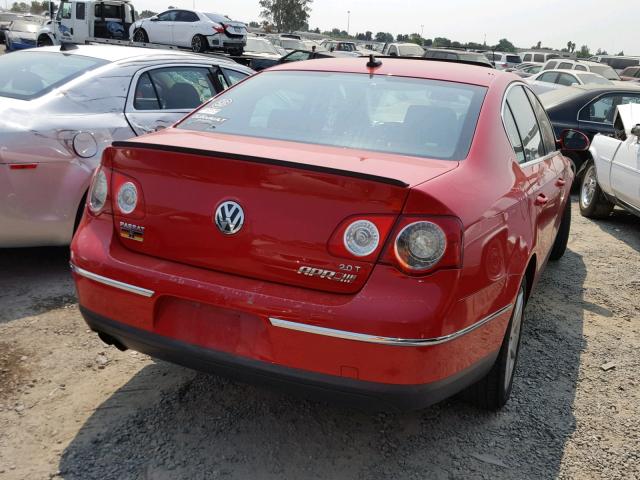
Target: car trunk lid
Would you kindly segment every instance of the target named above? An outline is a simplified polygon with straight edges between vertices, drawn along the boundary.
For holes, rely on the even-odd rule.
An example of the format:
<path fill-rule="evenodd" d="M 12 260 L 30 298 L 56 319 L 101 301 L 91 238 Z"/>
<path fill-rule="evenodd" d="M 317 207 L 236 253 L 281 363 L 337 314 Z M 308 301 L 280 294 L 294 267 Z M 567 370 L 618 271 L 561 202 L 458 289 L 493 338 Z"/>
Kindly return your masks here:
<path fill-rule="evenodd" d="M 112 160 L 113 170 L 134 179 L 142 190 L 145 212 L 141 219 L 115 213 L 114 226 L 124 246 L 137 252 L 194 266 L 263 280 L 339 293 L 353 293 L 362 288 L 373 268 L 374 259 L 367 262 L 335 256 L 329 253 L 328 244 L 338 227 L 352 216 L 385 215 L 395 218 L 401 213 L 411 183 L 425 181 L 455 168 L 456 162 L 434 161 L 277 141 L 169 129 L 133 142 L 116 142 Z M 215 216 L 218 207 L 226 202 L 234 202 L 242 207 L 245 216 L 243 226 L 237 234 L 227 235 L 216 225 Z M 131 224 L 144 228 L 143 238 L 131 239 L 122 229 L 122 223 L 129 229 Z M 332 272 L 337 275 L 308 275 L 309 268 Z M 345 271 L 358 272 L 346 282 L 334 280 L 345 278 Z M 229 212 L 233 221 L 235 212 Z"/>

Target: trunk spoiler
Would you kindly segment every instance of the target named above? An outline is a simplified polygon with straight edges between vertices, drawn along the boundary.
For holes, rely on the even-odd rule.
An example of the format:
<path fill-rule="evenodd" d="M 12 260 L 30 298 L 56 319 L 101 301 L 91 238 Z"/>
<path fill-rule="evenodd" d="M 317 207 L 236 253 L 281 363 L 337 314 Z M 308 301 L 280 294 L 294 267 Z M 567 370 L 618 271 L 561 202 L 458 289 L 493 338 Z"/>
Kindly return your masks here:
<path fill-rule="evenodd" d="M 313 165 L 309 165 L 274 159 L 221 152 L 191 148 L 149 143 L 128 141 L 117 141 L 112 143 L 112 146 L 118 148 L 136 148 L 196 155 L 208 157 L 215 157 L 269 165 L 279 166 L 297 169 L 331 174 L 341 176 L 361 179 L 395 186 L 405 188 L 409 187 L 409 184 L 397 179 L 338 169 Z"/>

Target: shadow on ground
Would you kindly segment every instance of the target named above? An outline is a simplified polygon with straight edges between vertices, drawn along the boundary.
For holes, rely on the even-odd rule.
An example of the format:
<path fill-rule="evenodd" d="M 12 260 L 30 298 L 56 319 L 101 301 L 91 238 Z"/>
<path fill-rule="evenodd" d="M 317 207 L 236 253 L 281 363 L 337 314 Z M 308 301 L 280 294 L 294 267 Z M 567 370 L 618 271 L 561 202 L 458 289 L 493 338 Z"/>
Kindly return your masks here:
<path fill-rule="evenodd" d="M 616 208 L 610 216 L 605 219 L 599 220 L 594 220 L 594 223 L 603 231 L 613 236 L 617 239 L 625 243 L 636 251 L 640 253 L 640 218 L 621 208 Z"/>
<path fill-rule="evenodd" d="M 64 247 L 51 248 L 0 249 L 0 324 L 14 320 L 43 313 L 67 305 L 77 303 L 72 279 L 69 267 L 69 247 Z"/>
<path fill-rule="evenodd" d="M 519 367 L 511 401 L 501 413 L 487 413 L 453 399 L 420 412 L 366 414 L 338 406 L 302 400 L 279 393 L 205 374 L 192 374 L 179 367 L 160 362 L 144 368 L 96 410 L 64 452 L 59 468 L 64 479 L 112 479 L 120 478 L 165 479 L 235 478 L 268 479 L 326 478 L 330 479 L 373 478 L 556 478 L 566 442 L 576 427 L 572 411 L 583 341 L 583 315 L 582 286 L 587 273 L 582 258 L 569 250 L 562 260 L 548 268 L 529 305 Z M 145 400 L 146 391 L 162 388 L 162 379 L 181 375 L 185 381 Z"/>

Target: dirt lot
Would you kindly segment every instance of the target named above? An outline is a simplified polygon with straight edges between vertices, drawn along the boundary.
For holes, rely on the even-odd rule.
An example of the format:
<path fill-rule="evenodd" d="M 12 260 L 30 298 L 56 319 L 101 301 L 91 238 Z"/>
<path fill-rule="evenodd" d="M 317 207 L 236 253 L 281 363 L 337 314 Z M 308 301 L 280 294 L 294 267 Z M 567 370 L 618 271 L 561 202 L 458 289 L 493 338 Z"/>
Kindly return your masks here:
<path fill-rule="evenodd" d="M 0 479 L 205 479 L 330 479 L 519 478 L 623 479 L 640 478 L 640 298 L 640 220 L 620 211 L 608 220 L 595 223 L 581 218 L 574 206 L 574 224 L 569 250 L 561 262 L 550 266 L 528 307 L 522 354 L 511 402 L 500 414 L 481 412 L 455 399 L 415 414 L 366 414 L 335 405 L 311 402 L 151 360 L 144 355 L 107 348 L 83 324 L 74 298 L 65 249 L 16 250 L 0 252 Z"/>

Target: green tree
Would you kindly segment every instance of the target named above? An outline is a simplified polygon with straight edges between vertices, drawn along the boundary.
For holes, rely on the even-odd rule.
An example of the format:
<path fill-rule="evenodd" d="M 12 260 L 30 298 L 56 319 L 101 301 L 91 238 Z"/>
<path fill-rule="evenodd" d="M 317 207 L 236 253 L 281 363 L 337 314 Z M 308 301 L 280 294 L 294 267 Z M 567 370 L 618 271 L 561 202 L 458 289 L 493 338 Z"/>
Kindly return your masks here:
<path fill-rule="evenodd" d="M 433 40 L 431 39 L 425 39 L 422 46 L 429 47 L 433 46 Z"/>
<path fill-rule="evenodd" d="M 542 42 L 540 41 L 539 40 L 534 48 L 538 50 L 542 48 Z"/>
<path fill-rule="evenodd" d="M 308 22 L 312 0 L 260 0 L 259 4 L 262 9 L 260 16 L 275 25 L 279 31 L 284 32 L 299 30 L 305 26 Z"/>
<path fill-rule="evenodd" d="M 515 47 L 509 40 L 505 39 L 500 39 L 499 43 L 495 46 L 495 50 L 505 52 L 516 52 L 516 48 Z"/>
<path fill-rule="evenodd" d="M 589 48 L 587 45 L 583 45 L 578 52 L 577 55 L 578 58 L 588 58 L 592 56 Z"/>
<path fill-rule="evenodd" d="M 383 32 L 377 32 L 374 38 L 377 42 L 386 43 L 391 43 L 394 41 L 394 37 L 391 33 Z"/>
<path fill-rule="evenodd" d="M 617 55 L 618 56 L 624 56 L 624 51 L 620 51 Z"/>
<path fill-rule="evenodd" d="M 21 13 L 25 13 L 29 12 L 30 8 L 25 2 L 14 2 L 11 8 L 11 12 Z"/>

